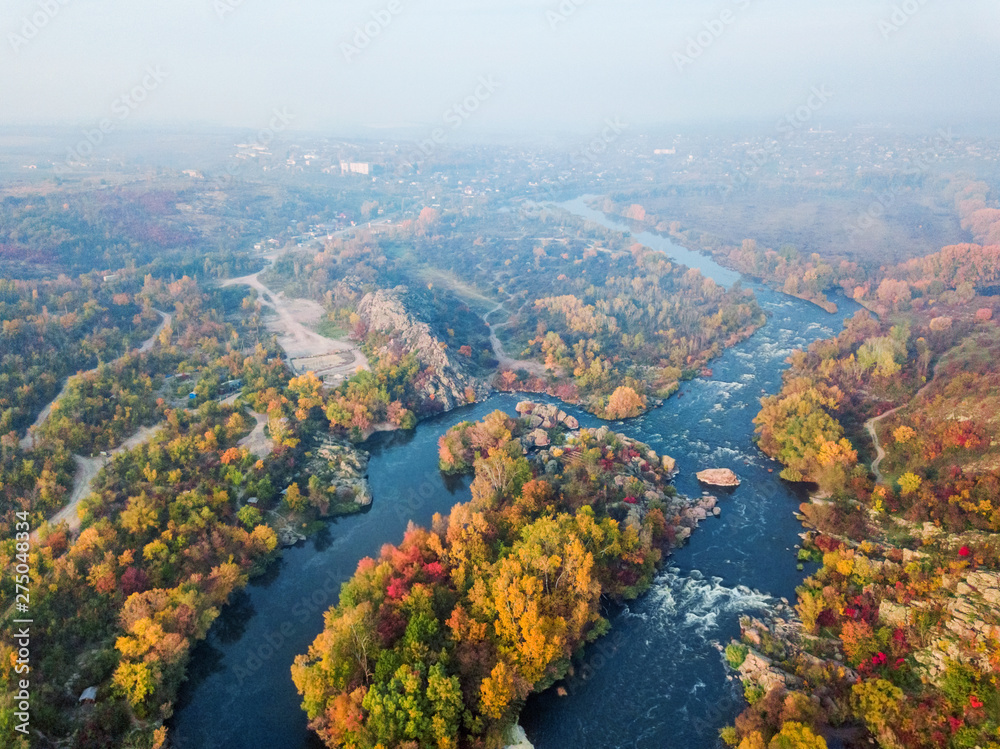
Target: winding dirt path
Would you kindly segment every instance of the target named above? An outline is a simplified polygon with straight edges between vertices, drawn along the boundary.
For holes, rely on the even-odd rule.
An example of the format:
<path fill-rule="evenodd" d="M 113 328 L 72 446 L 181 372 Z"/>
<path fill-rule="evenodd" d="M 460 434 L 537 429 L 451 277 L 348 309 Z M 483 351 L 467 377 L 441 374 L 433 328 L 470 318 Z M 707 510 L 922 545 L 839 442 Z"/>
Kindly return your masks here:
<path fill-rule="evenodd" d="M 495 308 L 484 314 L 482 318 L 484 322 L 490 329 L 490 339 L 494 354 L 499 363 L 499 369 L 516 371 L 522 369 L 537 377 L 546 377 L 549 373 L 543 365 L 535 361 L 511 358 L 507 356 L 496 334 L 496 330 L 511 324 L 512 320 L 508 318 L 506 322 L 494 325 L 489 323 L 488 318 L 505 307 L 505 302 L 501 302 Z"/>
<path fill-rule="evenodd" d="M 876 427 L 878 423 L 902 409 L 908 404 L 903 405 L 892 409 L 878 416 L 868 420 L 864 425 L 866 430 L 870 436 L 876 450 L 876 457 L 872 463 L 871 468 L 877 484 L 884 484 L 884 478 L 880 470 L 880 465 L 886 454 L 880 442 Z"/>
<path fill-rule="evenodd" d="M 490 329 L 490 340 L 495 356 L 499 363 L 498 369 L 515 371 L 519 369 L 524 370 L 537 377 L 547 377 L 549 372 L 543 365 L 535 361 L 511 358 L 505 352 L 502 344 L 496 334 L 496 330 L 510 325 L 512 321 L 510 316 L 506 322 L 494 325 L 489 322 L 489 317 L 495 313 L 505 308 L 506 303 L 514 299 L 513 295 L 508 294 L 508 298 L 498 303 L 494 308 L 483 314 L 482 320 Z M 476 294 L 481 300 L 492 301 L 480 294 Z M 482 262 L 475 267 L 482 271 Z M 509 315 L 513 314 L 508 310 Z"/>
<path fill-rule="evenodd" d="M 79 530 L 81 522 L 77 511 L 81 501 L 90 494 L 91 485 L 102 467 L 108 463 L 116 454 L 136 447 L 152 438 L 161 426 L 157 425 L 143 427 L 105 456 L 89 458 L 78 455 L 73 456 L 77 464 L 77 469 L 74 479 L 73 489 L 69 496 L 69 503 L 48 520 L 49 525 L 54 527 L 65 521 L 73 535 Z M 38 531 L 32 533 L 32 540 L 36 539 Z"/>
<path fill-rule="evenodd" d="M 881 463 L 887 454 L 879 441 L 876 425 L 911 404 L 923 395 L 936 379 L 940 365 L 940 360 L 935 368 L 930 380 L 914 394 L 910 401 L 870 419 L 863 425 L 871 438 L 876 450 L 876 457 L 870 466 L 875 476 L 876 483 L 883 484 L 884 478 L 880 470 Z"/>
<path fill-rule="evenodd" d="M 21 449 L 29 449 L 35 445 L 35 433 L 49 416 L 55 403 L 59 401 L 65 394 L 71 382 L 74 377 L 86 375 L 97 371 L 96 368 L 68 376 L 57 395 L 45 406 L 28 429 L 25 435 L 20 441 Z M 134 350 L 140 353 L 145 353 L 151 350 L 156 343 L 160 334 L 164 328 L 172 322 L 172 314 L 158 310 L 154 310 L 161 316 L 161 322 L 151 336 Z"/>

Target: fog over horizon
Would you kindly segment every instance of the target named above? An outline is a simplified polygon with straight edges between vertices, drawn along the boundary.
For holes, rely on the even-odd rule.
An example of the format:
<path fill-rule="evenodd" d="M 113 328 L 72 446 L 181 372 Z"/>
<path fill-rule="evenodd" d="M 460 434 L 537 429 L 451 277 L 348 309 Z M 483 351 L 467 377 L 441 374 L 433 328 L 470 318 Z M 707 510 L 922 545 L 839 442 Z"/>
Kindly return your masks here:
<path fill-rule="evenodd" d="M 263 128 L 279 111 L 288 114 L 288 129 L 362 134 L 419 132 L 443 123 L 468 137 L 489 133 L 593 132 L 610 119 L 641 128 L 746 122 L 772 123 L 808 105 L 816 122 L 870 122 L 904 128 L 962 127 L 1000 120 L 994 84 L 1000 67 L 1000 4 L 983 0 L 965 2 L 849 0 L 729 0 L 685 3 L 648 0 L 394 0 L 334 4 L 312 0 L 265 3 L 260 0 L 147 0 L 141 3 L 105 0 L 13 0 L 0 23 L 0 126 L 91 126 L 107 118 L 131 128 L 188 127 Z"/>

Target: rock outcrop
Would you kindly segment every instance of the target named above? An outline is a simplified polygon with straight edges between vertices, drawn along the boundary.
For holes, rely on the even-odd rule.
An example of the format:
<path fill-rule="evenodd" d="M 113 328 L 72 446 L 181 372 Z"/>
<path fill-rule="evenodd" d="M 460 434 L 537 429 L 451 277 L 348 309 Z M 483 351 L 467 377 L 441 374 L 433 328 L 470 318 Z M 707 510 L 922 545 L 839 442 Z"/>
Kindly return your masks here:
<path fill-rule="evenodd" d="M 414 353 L 430 376 L 421 381 L 421 387 L 427 399 L 438 403 L 446 411 L 469 402 L 468 394 L 473 394 L 477 400 L 489 393 L 489 385 L 473 376 L 461 357 L 453 357 L 446 345 L 432 334 L 430 325 L 417 319 L 406 306 L 408 288 L 402 286 L 392 289 L 382 289 L 365 295 L 358 307 L 358 314 L 368 329 L 388 334 L 391 339 L 384 347 L 405 353 Z"/>
<path fill-rule="evenodd" d="M 668 456 L 660 456 L 648 446 L 619 433 L 613 433 L 606 425 L 596 429 L 579 428 L 578 420 L 553 405 L 522 401 L 515 408 L 521 420 L 521 441 L 531 460 L 535 461 L 547 475 L 556 475 L 579 465 L 584 453 L 597 448 L 604 452 L 603 461 L 613 461 L 621 467 L 608 483 L 612 493 L 624 498 L 608 505 L 609 514 L 629 526 L 639 528 L 646 513 L 653 507 L 659 508 L 670 525 L 673 543 L 682 545 L 703 520 L 721 515 L 716 497 L 708 495 L 693 500 L 677 494 L 669 484 L 676 471 L 676 461 Z"/>
<path fill-rule="evenodd" d="M 281 525 L 276 528 L 276 535 L 279 546 L 283 548 L 293 547 L 300 542 L 306 540 L 306 536 L 288 525 Z"/>
<path fill-rule="evenodd" d="M 366 478 L 369 455 L 351 444 L 328 436 L 315 449 L 307 467 L 306 473 L 319 479 L 322 490 L 326 496 L 326 507 L 320 507 L 322 515 L 340 515 L 360 510 L 370 505 L 372 501 L 372 495 Z"/>
<path fill-rule="evenodd" d="M 740 480 L 732 470 L 728 469 L 707 469 L 696 474 L 698 480 L 703 483 L 713 486 L 726 487 L 736 487 L 740 485 Z"/>
<path fill-rule="evenodd" d="M 551 437 L 547 432 L 558 427 L 571 431 L 579 429 L 579 423 L 576 418 L 567 414 L 555 405 L 543 404 L 527 401 L 522 401 L 516 405 L 516 412 L 528 422 L 529 428 L 533 430 L 522 439 L 526 448 L 537 447 L 548 447 L 551 443 Z"/>
<path fill-rule="evenodd" d="M 673 475 L 677 473 L 676 460 L 670 456 L 664 455 L 662 458 L 662 464 L 663 470 L 669 474 Z"/>

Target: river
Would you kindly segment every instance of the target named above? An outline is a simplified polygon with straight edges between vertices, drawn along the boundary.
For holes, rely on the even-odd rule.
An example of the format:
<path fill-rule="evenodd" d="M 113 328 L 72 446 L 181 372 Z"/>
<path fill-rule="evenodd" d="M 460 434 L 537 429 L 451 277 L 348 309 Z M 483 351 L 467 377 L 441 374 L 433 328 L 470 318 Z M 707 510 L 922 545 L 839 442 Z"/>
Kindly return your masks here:
<path fill-rule="evenodd" d="M 761 395 L 778 391 L 787 356 L 796 348 L 835 334 L 857 307 L 847 299 L 837 299 L 841 311 L 832 315 L 805 301 L 771 291 L 655 234 L 637 233 L 635 239 L 678 260 L 727 286 L 739 281 L 754 292 L 770 316 L 765 328 L 712 362 L 713 377 L 687 383 L 664 406 L 638 418 L 609 426 L 676 458 L 680 473 L 675 482 L 680 491 L 695 496 L 703 491 L 692 474 L 707 467 L 732 468 L 744 482 L 732 493 L 720 493 L 721 519 L 705 521 L 686 546 L 675 553 L 649 593 L 613 615 L 613 632 L 590 648 L 563 698 L 552 691 L 530 699 L 521 719 L 536 749 L 684 748 L 718 747 L 717 730 L 733 720 L 742 707 L 738 682 L 729 680 L 718 646 L 737 634 L 740 615 L 763 612 L 778 597 L 792 598 L 805 573 L 797 570 L 794 548 L 802 528 L 792 515 L 805 497 L 803 490 L 778 479 L 779 466 L 754 448 L 752 423 Z M 512 414 L 519 397 L 497 394 L 487 401 L 421 422 L 414 432 L 377 434 L 365 445 L 371 452 L 369 479 L 375 501 L 368 513 L 332 522 L 327 532 L 287 552 L 265 577 L 254 582 L 223 611 L 205 642 L 197 647 L 170 730 L 176 749 L 308 749 L 321 746 L 309 730 L 288 670 L 295 655 L 305 651 L 323 626 L 322 615 L 363 556 L 376 555 L 382 544 L 399 542 L 409 520 L 422 524 L 469 497 L 469 479 L 445 479 L 437 469 L 437 438 L 457 422 L 478 419 L 498 408 Z M 576 200 L 562 206 L 612 229 L 629 230 Z M 567 407 L 586 426 L 598 426 L 597 418 Z"/>

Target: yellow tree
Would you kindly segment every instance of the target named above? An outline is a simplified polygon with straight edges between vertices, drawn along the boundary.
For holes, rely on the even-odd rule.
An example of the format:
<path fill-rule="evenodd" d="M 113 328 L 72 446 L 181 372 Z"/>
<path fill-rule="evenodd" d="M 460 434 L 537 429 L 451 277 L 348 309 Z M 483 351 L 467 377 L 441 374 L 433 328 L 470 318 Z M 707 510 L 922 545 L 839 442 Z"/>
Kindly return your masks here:
<path fill-rule="evenodd" d="M 301 512 L 307 507 L 307 499 L 302 493 L 297 483 L 293 483 L 288 487 L 285 498 L 288 507 L 294 512 Z"/>
<path fill-rule="evenodd" d="M 605 414 L 606 418 L 613 419 L 631 418 L 639 415 L 645 407 L 645 399 L 632 388 L 627 386 L 620 386 L 610 395 Z"/>
<path fill-rule="evenodd" d="M 827 744 L 823 738 L 815 734 L 809 726 L 798 722 L 790 721 L 784 724 L 780 732 L 769 742 L 768 749 L 827 749 Z"/>
<path fill-rule="evenodd" d="M 311 370 L 302 376 L 291 379 L 288 386 L 290 390 L 298 395 L 297 408 L 295 414 L 296 418 L 304 422 L 313 407 L 324 407 L 323 388 L 323 383 Z"/>
<path fill-rule="evenodd" d="M 518 696 L 516 686 L 514 670 L 503 661 L 499 661 L 494 667 L 490 676 L 483 680 L 480 689 L 480 693 L 482 704 L 482 711 L 487 715 L 497 720 L 504 716 Z"/>

